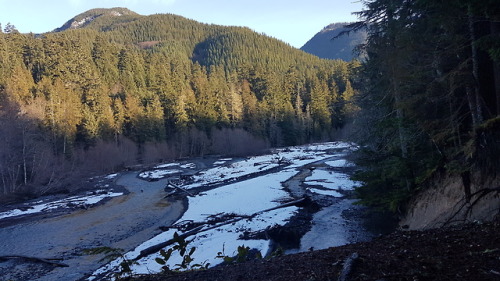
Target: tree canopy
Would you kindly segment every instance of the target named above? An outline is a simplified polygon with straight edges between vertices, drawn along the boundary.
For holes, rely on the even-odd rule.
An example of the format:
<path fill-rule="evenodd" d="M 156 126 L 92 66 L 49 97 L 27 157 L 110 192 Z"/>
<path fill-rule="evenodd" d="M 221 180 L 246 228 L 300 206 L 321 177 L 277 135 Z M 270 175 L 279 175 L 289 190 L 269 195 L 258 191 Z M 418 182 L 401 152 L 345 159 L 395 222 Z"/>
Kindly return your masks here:
<path fill-rule="evenodd" d="M 353 30 L 364 28 L 368 29 L 368 40 L 364 50 L 368 57 L 360 71 L 360 93 L 358 103 L 362 109 L 357 120 L 361 125 L 358 141 L 363 146 L 359 163 L 366 168 L 357 175 L 366 184 L 357 191 L 365 203 L 390 209 L 394 211 L 401 210 L 405 203 L 422 185 L 429 177 L 439 171 L 462 176 L 465 187 L 472 171 L 492 169 L 498 171 L 499 147 L 500 104 L 499 31 L 500 7 L 496 1 L 437 1 L 421 0 L 409 1 L 387 0 L 364 1 L 366 9 L 358 13 L 363 20 L 350 26 Z"/>
<path fill-rule="evenodd" d="M 215 150 L 221 134 L 244 143 L 249 141 L 256 146 L 274 146 L 298 144 L 314 140 L 329 139 L 350 114 L 349 105 L 353 91 L 350 74 L 359 64 L 340 61 L 323 60 L 296 49 L 280 41 L 254 32 L 246 28 L 202 24 L 174 15 L 141 16 L 126 10 L 104 10 L 90 11 L 76 17 L 54 32 L 37 35 L 14 32 L 0 34 L 0 111 L 2 116 L 14 113 L 33 124 L 30 130 L 40 135 L 40 142 L 54 157 L 73 161 L 94 150 L 110 146 L 116 151 L 132 142 L 136 145 L 138 155 L 131 157 L 143 161 L 158 161 L 162 159 L 221 152 Z M 21 177 L 35 179 L 36 168 L 31 160 L 23 162 L 24 177 L 11 175 L 10 184 L 19 185 Z M 113 168 L 129 163 L 119 156 Z M 2 170 L 2 165 L 1 170 L 5 184 L 7 170 Z M 5 157 L 0 160 L 6 167 L 8 163 Z M 12 149 L 22 154 L 23 150 Z"/>

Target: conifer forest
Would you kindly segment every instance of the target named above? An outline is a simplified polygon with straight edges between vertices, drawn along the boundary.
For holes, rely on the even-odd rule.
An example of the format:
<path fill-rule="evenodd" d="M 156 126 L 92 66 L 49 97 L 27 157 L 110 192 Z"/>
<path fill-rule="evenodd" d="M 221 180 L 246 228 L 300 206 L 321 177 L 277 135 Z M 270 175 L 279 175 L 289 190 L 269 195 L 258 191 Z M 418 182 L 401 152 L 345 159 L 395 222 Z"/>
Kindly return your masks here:
<path fill-rule="evenodd" d="M 93 9 L 74 18 L 74 22 L 94 19 L 82 28 L 68 28 L 69 23 L 56 31 L 43 34 L 21 34 L 11 25 L 6 26 L 0 36 L 0 91 L 1 105 L 0 126 L 2 142 L 0 168 L 2 193 L 7 194 L 37 185 L 36 193 L 48 192 L 78 173 L 109 172 L 139 163 L 149 163 L 184 157 L 218 153 L 241 155 L 257 152 L 268 147 L 291 145 L 332 138 L 335 131 L 343 126 L 356 107 L 351 103 L 354 93 L 351 77 L 360 64 L 338 60 L 323 60 L 294 48 L 278 40 L 254 32 L 247 28 L 203 24 L 170 14 L 142 16 L 125 9 Z M 124 14 L 113 16 L 112 11 Z"/>

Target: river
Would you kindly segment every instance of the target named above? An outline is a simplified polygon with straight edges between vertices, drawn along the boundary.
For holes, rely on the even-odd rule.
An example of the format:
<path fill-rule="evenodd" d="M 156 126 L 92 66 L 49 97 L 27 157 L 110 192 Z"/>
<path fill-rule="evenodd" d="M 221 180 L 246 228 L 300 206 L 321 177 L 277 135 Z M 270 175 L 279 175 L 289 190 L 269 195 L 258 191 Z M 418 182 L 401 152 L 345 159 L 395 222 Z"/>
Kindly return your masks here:
<path fill-rule="evenodd" d="M 149 239 L 162 233 L 160 227 L 169 226 L 185 214 L 187 199 L 174 200 L 165 198 L 166 178 L 153 181 L 147 181 L 138 177 L 138 172 L 124 172 L 117 177 L 116 184 L 123 186 L 130 192 L 126 195 L 113 198 L 104 203 L 88 209 L 82 209 L 68 214 L 44 218 L 39 216 L 0 228 L 0 256 L 32 256 L 46 258 L 60 258 L 70 267 L 55 267 L 51 265 L 16 259 L 10 259 L 0 263 L 0 270 L 3 280 L 77 280 L 89 275 L 108 261 L 101 261 L 104 255 L 84 255 L 83 250 L 99 247 L 122 249 L 124 253 L 131 251 Z M 363 208 L 353 205 L 354 200 L 344 196 L 330 196 L 321 194 L 331 190 L 307 182 L 315 171 L 328 171 L 332 174 L 342 172 L 343 167 L 330 167 L 325 163 L 345 158 L 345 147 L 319 157 L 293 162 L 293 166 L 280 168 L 272 163 L 256 162 L 250 165 L 258 168 L 260 172 L 252 180 L 257 183 L 262 175 L 269 177 L 275 173 L 283 173 L 288 179 L 282 184 L 284 193 L 290 198 L 299 198 L 306 194 L 319 203 L 320 208 L 312 217 L 310 230 L 305 233 L 296 249 L 288 249 L 287 253 L 337 246 L 371 239 L 374 235 L 363 228 L 361 216 L 354 215 Z M 214 166 L 214 164 L 227 162 L 225 167 L 232 167 L 237 177 L 226 185 L 214 185 L 215 192 L 244 181 L 251 183 L 248 175 L 239 175 L 238 159 L 208 160 L 186 161 L 200 172 Z M 202 193 L 202 197 L 208 198 L 209 193 Z M 279 161 L 286 155 L 282 152 Z M 232 175 L 225 173 L 226 179 Z M 266 175 L 266 164 L 269 169 Z"/>

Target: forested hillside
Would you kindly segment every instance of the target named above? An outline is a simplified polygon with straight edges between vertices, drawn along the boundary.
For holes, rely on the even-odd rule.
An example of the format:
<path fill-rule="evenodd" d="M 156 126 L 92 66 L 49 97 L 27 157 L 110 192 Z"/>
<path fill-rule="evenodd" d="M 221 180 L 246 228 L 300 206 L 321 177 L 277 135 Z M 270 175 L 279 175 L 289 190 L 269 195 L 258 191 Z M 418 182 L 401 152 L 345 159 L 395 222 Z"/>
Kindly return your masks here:
<path fill-rule="evenodd" d="M 483 217 L 492 217 L 498 213 L 498 193 L 500 182 L 500 8 L 497 1 L 429 1 L 425 0 L 409 1 L 375 1 L 365 1 L 366 10 L 359 13 L 363 21 L 350 25 L 354 30 L 368 28 L 367 60 L 362 69 L 359 84 L 361 94 L 358 99 L 361 111 L 356 121 L 360 126 L 358 141 L 363 147 L 358 163 L 366 168 L 357 177 L 366 184 L 357 191 L 365 203 L 403 213 L 410 199 L 421 194 L 428 194 L 418 202 L 414 202 L 415 219 L 432 219 L 442 216 L 443 222 L 459 221 L 475 212 L 484 211 Z"/>
<path fill-rule="evenodd" d="M 358 58 L 359 54 L 358 46 L 364 44 L 366 40 L 367 34 L 365 29 L 356 30 L 345 36 L 338 36 L 343 32 L 348 31 L 345 27 L 349 23 L 332 23 L 323 29 L 301 47 L 301 50 L 325 59 L 341 59 L 346 61 L 350 61 L 355 58 Z"/>
<path fill-rule="evenodd" d="M 275 39 L 258 34 L 246 28 L 205 25 L 173 14 L 142 16 L 123 8 L 92 10 L 77 16 L 55 31 L 43 34 L 21 34 L 9 25 L 0 36 L 0 135 L 2 143 L 0 150 L 0 170 L 2 195 L 28 190 L 34 194 L 50 192 L 68 183 L 70 174 L 77 177 L 81 173 L 113 171 L 125 166 L 174 158 L 212 153 L 246 154 L 271 146 L 289 145 L 331 138 L 355 109 L 350 102 L 354 93 L 350 77 L 359 65 L 355 62 L 327 61 L 305 53 Z"/>

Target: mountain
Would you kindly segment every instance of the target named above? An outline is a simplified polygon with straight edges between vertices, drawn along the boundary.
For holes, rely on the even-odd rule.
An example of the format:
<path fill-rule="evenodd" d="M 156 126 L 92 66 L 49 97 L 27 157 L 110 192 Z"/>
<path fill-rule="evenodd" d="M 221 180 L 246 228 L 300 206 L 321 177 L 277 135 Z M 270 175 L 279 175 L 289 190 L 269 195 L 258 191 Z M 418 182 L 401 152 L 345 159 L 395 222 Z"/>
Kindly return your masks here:
<path fill-rule="evenodd" d="M 74 29 L 81 28 L 85 27 L 94 22 L 99 21 L 99 19 L 109 18 L 113 18 L 116 20 L 121 20 L 126 19 L 130 20 L 140 16 L 140 15 L 126 8 L 118 8 L 102 9 L 93 9 L 86 12 L 80 14 L 74 17 L 68 21 L 62 26 L 54 30 L 54 32 L 61 32 L 70 29 Z"/>
<path fill-rule="evenodd" d="M 40 186 L 54 182 L 49 170 L 59 165 L 57 161 L 78 161 L 86 171 L 100 173 L 139 162 L 146 163 L 189 156 L 222 153 L 237 155 L 256 152 L 266 147 L 290 145 L 332 138 L 349 119 L 356 108 L 351 105 L 354 94 L 350 76 L 357 64 L 336 60 L 326 60 L 292 47 L 284 42 L 255 32 L 247 28 L 206 24 L 171 14 L 160 14 L 144 16 L 122 8 L 91 10 L 76 16 L 54 31 L 38 35 L 15 33 L 0 33 L 0 134 L 2 138 L 2 151 L 9 151 L 9 158 L 0 152 L 0 174 L 9 176 L 10 182 L 2 181 L 4 191 L 9 187 Z M 29 161 L 20 164 L 15 160 L 26 159 L 28 149 L 18 145 L 24 142 L 18 137 L 27 134 L 20 129 L 28 127 L 38 137 L 28 144 L 32 159 L 39 159 L 38 155 L 45 153 L 49 162 L 42 164 Z M 12 110 L 6 112 L 2 106 L 9 101 Z M 68 163 L 68 171 L 57 172 L 63 177 L 71 174 Z M 20 176 L 18 167 L 22 167 L 24 175 Z M 25 119 L 16 118 L 19 111 Z"/>
<path fill-rule="evenodd" d="M 343 27 L 349 23 L 334 23 L 327 26 L 308 41 L 305 45 L 301 47 L 301 50 L 325 59 L 341 59 L 347 61 L 349 61 L 356 57 L 353 53 L 353 51 L 356 46 L 365 42 L 367 35 L 368 34 L 364 31 L 353 32 L 336 38 L 335 37 L 347 29 Z"/>
<path fill-rule="evenodd" d="M 96 31 L 116 43 L 127 45 L 132 43 L 141 48 L 149 49 L 153 47 L 181 53 L 204 66 L 215 65 L 222 65 L 226 68 L 236 68 L 242 64 L 249 65 L 260 65 L 266 68 L 270 66 L 275 70 L 287 70 L 290 65 L 295 65 L 306 68 L 322 62 L 310 54 L 297 49 L 277 39 L 257 33 L 246 27 L 224 26 L 202 23 L 173 14 L 158 14 L 147 16 L 143 16 L 124 8 L 111 8 L 109 9 L 94 9 L 75 16 L 53 32 L 58 33 L 66 31 L 91 30 Z"/>

